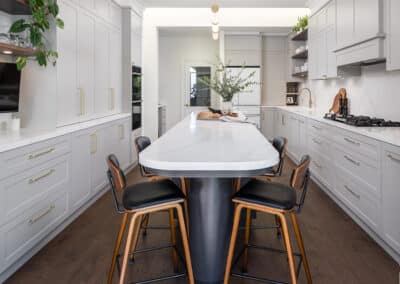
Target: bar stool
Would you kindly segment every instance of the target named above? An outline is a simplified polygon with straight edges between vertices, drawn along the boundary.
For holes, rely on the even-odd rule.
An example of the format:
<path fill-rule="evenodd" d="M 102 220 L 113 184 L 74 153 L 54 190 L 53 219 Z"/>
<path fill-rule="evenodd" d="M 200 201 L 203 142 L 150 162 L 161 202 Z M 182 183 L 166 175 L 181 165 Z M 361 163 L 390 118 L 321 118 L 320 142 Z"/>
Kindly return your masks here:
<path fill-rule="evenodd" d="M 176 210 L 178 219 L 185 256 L 187 272 L 189 283 L 194 283 L 187 233 L 181 205 L 184 202 L 185 196 L 177 186 L 171 181 L 167 179 L 148 182 L 127 186 L 125 176 L 123 172 L 120 168 L 119 163 L 115 155 L 111 154 L 107 159 L 108 168 L 107 174 L 111 187 L 111 191 L 115 208 L 118 213 L 123 215 L 122 220 L 117 237 L 108 278 L 108 284 L 112 283 L 113 276 L 118 259 L 122 241 L 129 216 L 131 217 L 129 224 L 122 264 L 119 283 L 123 284 L 125 279 L 127 268 L 129 255 L 131 254 L 131 246 L 134 246 L 132 254 L 135 254 L 137 242 L 139 235 L 141 222 L 144 216 L 148 214 L 163 211 L 168 211 L 170 224 L 173 262 L 175 273 L 178 269 L 178 255 L 176 247 L 176 235 L 174 223 L 174 210 Z M 185 274 L 175 274 L 167 276 L 143 281 L 140 283 L 148 283 L 170 279 L 185 276 Z M 118 196 L 118 191 L 122 191 L 122 201 Z M 152 250 L 143 250 L 147 252 Z"/>
<path fill-rule="evenodd" d="M 292 172 L 289 186 L 286 185 L 253 179 L 238 192 L 234 195 L 233 200 L 236 206 L 232 233 L 229 250 L 225 275 L 224 283 L 228 284 L 230 278 L 236 239 L 239 226 L 240 216 L 242 209 L 248 209 L 268 214 L 273 214 L 279 218 L 282 228 L 286 251 L 280 251 L 276 249 L 270 249 L 276 252 L 283 252 L 287 254 L 291 280 L 293 284 L 297 283 L 297 274 L 295 269 L 291 244 L 285 215 L 290 215 L 293 225 L 300 254 L 294 254 L 300 257 L 298 272 L 302 261 L 308 283 L 312 284 L 312 279 L 301 234 L 295 214 L 299 214 L 303 207 L 307 191 L 307 186 L 309 178 L 309 172 L 310 156 L 304 155 L 299 164 Z M 243 252 L 243 271 L 247 272 L 248 248 L 258 248 L 269 249 L 249 244 L 250 230 L 250 220 L 246 217 L 245 245 Z M 278 281 L 260 278 L 244 274 L 235 273 L 231 276 L 264 282 L 275 283 L 284 283 Z M 302 191 L 298 202 L 296 191 Z"/>
<path fill-rule="evenodd" d="M 140 136 L 135 139 L 135 144 L 137 155 L 137 159 L 139 162 L 139 154 L 149 146 L 151 145 L 151 141 L 149 137 L 145 136 Z M 145 167 L 139 163 L 139 167 L 142 177 L 148 178 L 152 181 L 162 179 L 166 179 L 166 177 L 159 176 L 154 174 L 149 170 Z M 149 227 L 150 214 L 147 214 L 144 219 L 141 225 L 141 229 L 143 229 L 143 235 L 146 236 L 148 228 L 153 229 L 165 229 L 165 227 Z M 187 196 L 187 189 L 186 182 L 184 178 L 180 178 L 180 183 L 182 192 Z M 188 207 L 187 201 L 185 198 L 184 205 L 184 211 L 185 217 L 187 224 L 187 231 L 188 229 L 188 220 L 189 222 Z"/>

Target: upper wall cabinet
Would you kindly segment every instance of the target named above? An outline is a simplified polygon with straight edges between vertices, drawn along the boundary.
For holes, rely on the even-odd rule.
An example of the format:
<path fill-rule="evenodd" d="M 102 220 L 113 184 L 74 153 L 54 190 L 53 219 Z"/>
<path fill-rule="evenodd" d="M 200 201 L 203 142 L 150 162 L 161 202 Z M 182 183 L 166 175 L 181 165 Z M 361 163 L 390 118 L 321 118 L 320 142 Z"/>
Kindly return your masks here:
<path fill-rule="evenodd" d="M 383 0 L 336 0 L 337 43 L 336 47 L 337 61 L 338 66 L 346 65 L 365 62 L 375 62 L 385 59 L 384 51 L 383 14 Z"/>
<path fill-rule="evenodd" d="M 142 17 L 138 14 L 132 10 L 131 15 L 131 47 L 132 65 L 139 66 L 141 66 L 142 40 Z"/>
<path fill-rule="evenodd" d="M 257 35 L 226 35 L 225 40 L 225 63 L 229 65 L 242 66 L 242 65 L 251 66 L 261 66 L 261 47 L 262 45 L 261 41 L 261 37 Z"/>
<path fill-rule="evenodd" d="M 388 0 L 384 3 L 387 3 L 385 11 L 386 20 L 387 42 L 386 47 L 387 45 L 387 70 L 391 71 L 394 70 L 400 70 L 400 19 L 399 15 L 400 11 L 400 0 Z"/>

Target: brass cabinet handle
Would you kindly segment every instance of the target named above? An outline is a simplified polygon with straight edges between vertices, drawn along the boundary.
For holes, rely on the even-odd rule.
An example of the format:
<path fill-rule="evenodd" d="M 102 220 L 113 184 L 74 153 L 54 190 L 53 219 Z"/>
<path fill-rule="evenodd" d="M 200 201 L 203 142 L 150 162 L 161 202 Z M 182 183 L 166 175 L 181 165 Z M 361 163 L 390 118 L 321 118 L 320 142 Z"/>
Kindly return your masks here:
<path fill-rule="evenodd" d="M 346 137 L 343 139 L 347 142 L 357 146 L 361 146 L 362 145 L 358 142 L 352 140 Z"/>
<path fill-rule="evenodd" d="M 360 166 L 360 162 L 358 162 L 354 160 L 346 155 L 344 155 L 344 158 L 348 161 L 357 166 Z"/>
<path fill-rule="evenodd" d="M 394 161 L 398 163 L 400 163 L 400 159 L 399 159 L 395 157 L 391 154 L 388 154 L 387 157 Z"/>
<path fill-rule="evenodd" d="M 47 210 L 40 214 L 35 217 L 34 217 L 29 220 L 29 224 L 31 225 L 38 221 L 50 213 L 55 207 L 54 203 L 53 205 L 50 206 Z"/>
<path fill-rule="evenodd" d="M 52 169 L 43 174 L 39 176 L 35 177 L 29 179 L 29 184 L 30 184 L 34 183 L 44 178 L 49 176 L 55 172 L 55 171 L 56 170 Z"/>
<path fill-rule="evenodd" d="M 97 151 L 97 135 L 98 134 L 94 133 L 90 135 L 91 141 L 90 145 L 91 147 L 90 152 L 91 154 L 95 154 Z"/>
<path fill-rule="evenodd" d="M 344 185 L 344 188 L 355 197 L 359 200 L 360 200 L 361 196 L 358 194 L 357 194 L 346 185 Z"/>
<path fill-rule="evenodd" d="M 312 141 L 317 144 L 320 145 L 323 143 L 319 141 L 314 138 L 312 138 Z"/>
<path fill-rule="evenodd" d="M 85 115 L 85 108 L 86 110 L 85 103 L 85 96 L 83 88 L 78 88 L 78 92 L 80 101 L 80 115 Z"/>
<path fill-rule="evenodd" d="M 50 153 L 54 151 L 56 149 L 53 147 L 49 148 L 48 150 L 38 153 L 30 154 L 28 157 L 29 160 L 31 160 L 42 156 Z"/>
<path fill-rule="evenodd" d="M 110 88 L 110 97 L 111 95 L 110 101 L 111 99 L 111 104 L 109 105 L 111 105 L 110 109 L 113 110 L 115 110 L 115 90 L 114 88 Z"/>

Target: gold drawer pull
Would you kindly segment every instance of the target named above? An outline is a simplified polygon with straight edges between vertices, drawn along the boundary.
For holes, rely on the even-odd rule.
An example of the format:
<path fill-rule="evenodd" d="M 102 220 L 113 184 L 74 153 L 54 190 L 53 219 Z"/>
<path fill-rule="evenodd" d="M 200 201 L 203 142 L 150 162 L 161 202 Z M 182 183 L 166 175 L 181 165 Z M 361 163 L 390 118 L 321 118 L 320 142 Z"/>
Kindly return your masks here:
<path fill-rule="evenodd" d="M 390 154 L 388 154 L 387 157 L 398 163 L 400 163 L 400 159 L 397 158 Z"/>
<path fill-rule="evenodd" d="M 28 157 L 29 160 L 31 160 L 42 156 L 50 153 L 54 151 L 56 149 L 53 147 L 51 148 L 48 149 L 48 150 L 38 153 L 30 154 Z"/>
<path fill-rule="evenodd" d="M 346 155 L 344 155 L 344 158 L 348 161 L 357 166 L 360 166 L 360 162 L 358 162 L 354 160 Z"/>
<path fill-rule="evenodd" d="M 345 137 L 344 140 L 347 142 L 357 146 L 361 146 L 362 145 L 358 142 L 356 142 L 350 139 Z"/>
<path fill-rule="evenodd" d="M 50 206 L 47 210 L 40 214 L 35 217 L 34 217 L 29 220 L 29 224 L 31 225 L 38 221 L 50 213 L 55 207 L 54 203 L 53 205 Z"/>
<path fill-rule="evenodd" d="M 346 185 L 344 185 L 344 188 L 355 197 L 359 200 L 360 200 L 361 196 L 358 194 L 357 194 Z"/>
<path fill-rule="evenodd" d="M 56 171 L 53 169 L 52 169 L 47 172 L 39 176 L 31 178 L 30 180 L 29 178 L 29 184 L 35 183 L 36 182 L 44 178 L 49 176 L 50 175 Z"/>

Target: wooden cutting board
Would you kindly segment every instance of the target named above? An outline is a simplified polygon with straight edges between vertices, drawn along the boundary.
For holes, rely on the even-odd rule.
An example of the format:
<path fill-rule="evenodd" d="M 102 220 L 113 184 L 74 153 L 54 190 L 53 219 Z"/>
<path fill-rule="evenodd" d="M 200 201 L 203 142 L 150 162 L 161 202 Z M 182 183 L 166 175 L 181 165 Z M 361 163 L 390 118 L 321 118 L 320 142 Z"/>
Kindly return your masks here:
<path fill-rule="evenodd" d="M 347 92 L 345 88 L 341 88 L 336 96 L 335 96 L 332 107 L 331 108 L 329 111 L 330 112 L 337 113 L 335 114 L 339 113 L 340 107 L 340 99 L 343 99 L 347 97 Z"/>

